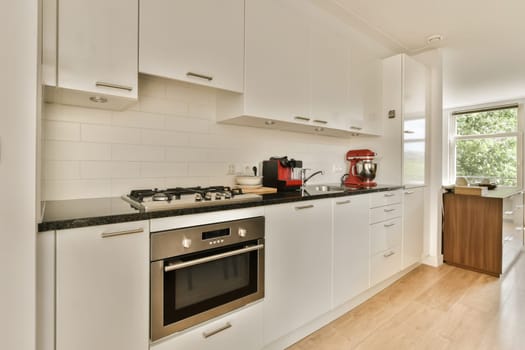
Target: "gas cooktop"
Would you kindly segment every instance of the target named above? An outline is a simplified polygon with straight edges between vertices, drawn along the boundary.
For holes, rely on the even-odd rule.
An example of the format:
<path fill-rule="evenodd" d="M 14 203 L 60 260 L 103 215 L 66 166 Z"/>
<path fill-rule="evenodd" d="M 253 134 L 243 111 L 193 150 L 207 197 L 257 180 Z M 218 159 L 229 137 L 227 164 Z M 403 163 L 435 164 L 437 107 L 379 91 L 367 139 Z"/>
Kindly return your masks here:
<path fill-rule="evenodd" d="M 137 209 L 148 212 L 153 211 L 211 206 L 233 203 L 258 201 L 262 199 L 261 195 L 243 193 L 241 189 L 231 188 L 227 186 L 222 186 L 200 187 L 184 188 L 180 187 L 165 189 L 153 189 L 133 190 L 128 194 L 121 197 Z"/>

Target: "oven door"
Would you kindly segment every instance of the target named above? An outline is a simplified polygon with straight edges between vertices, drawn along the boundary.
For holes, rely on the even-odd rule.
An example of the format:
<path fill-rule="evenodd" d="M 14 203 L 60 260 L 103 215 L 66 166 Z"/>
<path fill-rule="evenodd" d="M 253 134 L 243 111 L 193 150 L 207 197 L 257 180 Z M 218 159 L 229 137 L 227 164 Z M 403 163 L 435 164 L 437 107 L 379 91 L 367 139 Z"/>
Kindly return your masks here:
<path fill-rule="evenodd" d="M 260 239 L 209 250 L 152 262 L 151 267 L 151 340 L 156 340 L 170 334 L 187 328 L 240 307 L 248 303 L 264 297 L 264 240 Z"/>

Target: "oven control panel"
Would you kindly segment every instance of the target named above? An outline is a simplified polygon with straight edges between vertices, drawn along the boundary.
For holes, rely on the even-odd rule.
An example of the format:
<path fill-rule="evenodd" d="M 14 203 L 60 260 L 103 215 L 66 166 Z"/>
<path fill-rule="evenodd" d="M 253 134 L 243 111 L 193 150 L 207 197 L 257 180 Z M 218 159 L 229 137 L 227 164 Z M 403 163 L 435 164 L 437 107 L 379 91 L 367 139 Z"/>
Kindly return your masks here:
<path fill-rule="evenodd" d="M 239 243 L 256 240 L 264 238 L 265 220 L 263 216 L 198 226 L 165 231 L 156 232 L 151 234 L 151 261 L 154 261 L 180 255 Z"/>

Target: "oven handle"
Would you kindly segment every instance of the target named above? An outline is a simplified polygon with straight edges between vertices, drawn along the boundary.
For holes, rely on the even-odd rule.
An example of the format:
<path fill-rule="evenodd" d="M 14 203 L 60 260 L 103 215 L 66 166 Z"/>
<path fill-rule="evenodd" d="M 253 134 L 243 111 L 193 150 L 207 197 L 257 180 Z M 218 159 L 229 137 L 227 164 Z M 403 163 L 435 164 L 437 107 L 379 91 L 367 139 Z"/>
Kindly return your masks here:
<path fill-rule="evenodd" d="M 242 254 L 244 253 L 262 249 L 264 248 L 264 244 L 260 244 L 251 246 L 244 248 L 211 256 L 185 262 L 171 264 L 164 267 L 164 271 L 168 272 L 188 267 L 200 264 L 217 260 L 224 258 Z"/>

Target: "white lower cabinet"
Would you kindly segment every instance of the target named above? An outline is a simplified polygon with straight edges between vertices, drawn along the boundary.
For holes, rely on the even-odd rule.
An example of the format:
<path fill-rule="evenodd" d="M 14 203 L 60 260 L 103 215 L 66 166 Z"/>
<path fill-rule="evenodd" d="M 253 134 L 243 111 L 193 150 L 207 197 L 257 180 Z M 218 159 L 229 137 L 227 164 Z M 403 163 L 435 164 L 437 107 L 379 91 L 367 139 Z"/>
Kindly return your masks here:
<path fill-rule="evenodd" d="M 257 350 L 262 348 L 262 311 L 263 303 L 260 302 L 236 311 L 228 315 L 195 328 L 185 333 L 171 337 L 153 344 L 150 347 L 151 350 L 237 350 L 235 349 Z"/>
<path fill-rule="evenodd" d="M 403 255 L 402 267 L 405 268 L 421 261 L 423 249 L 424 212 L 424 187 L 417 188 L 406 189 L 403 194 Z"/>
<path fill-rule="evenodd" d="M 149 342 L 149 221 L 136 222 L 62 230 L 56 232 L 56 350 L 114 350 L 118 349 L 135 350 L 147 350 Z"/>
<path fill-rule="evenodd" d="M 264 344 L 268 344 L 296 329 L 330 310 L 332 253 L 331 214 L 331 199 L 317 200 L 270 206 L 265 208 L 266 225 L 265 274 L 265 296 L 263 318 L 263 338 Z"/>
<path fill-rule="evenodd" d="M 368 214 L 369 195 L 354 195 L 356 196 L 342 197 L 333 199 L 332 203 L 333 207 L 333 259 L 334 263 L 333 282 L 333 302 L 334 306 L 338 306 L 349 300 L 369 288 L 369 276 L 370 260 L 369 261 L 370 241 Z"/>
<path fill-rule="evenodd" d="M 402 194 L 401 190 L 371 193 L 370 196 L 370 213 L 369 217 L 371 242 L 370 257 L 370 285 L 372 286 L 377 284 L 392 276 L 401 270 L 401 252 L 402 230 L 401 220 L 402 216 L 401 204 Z"/>

